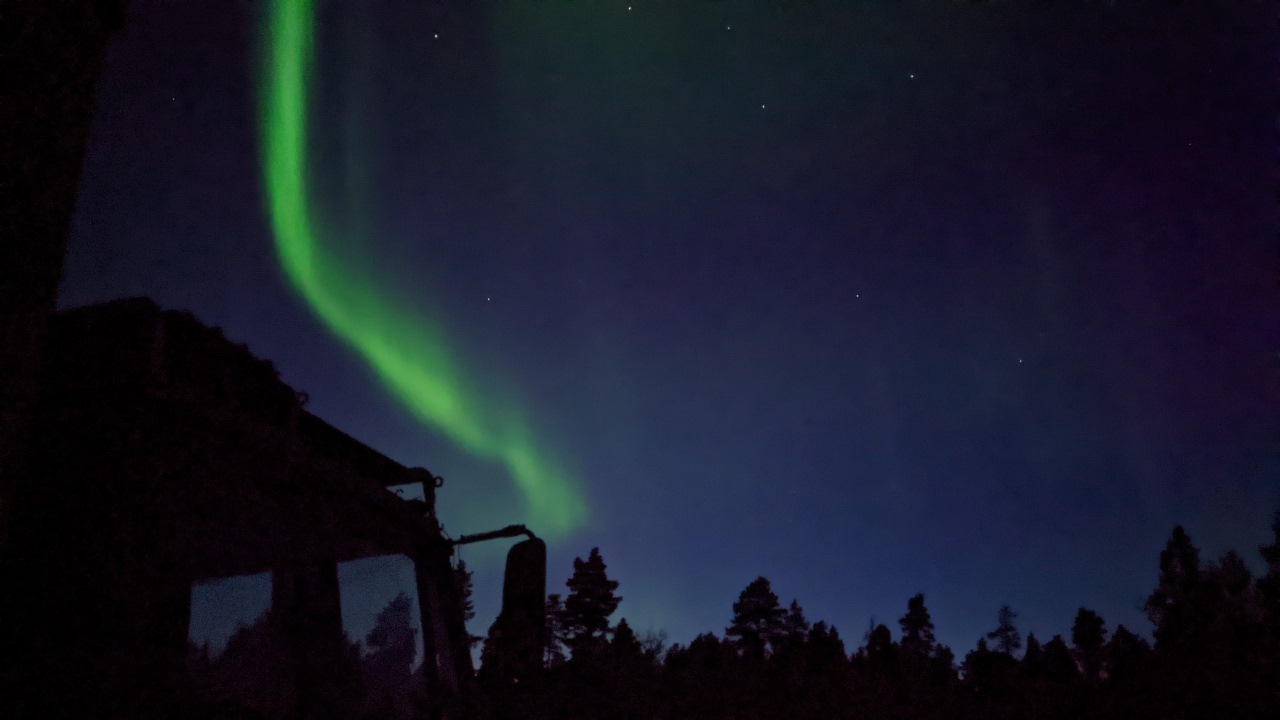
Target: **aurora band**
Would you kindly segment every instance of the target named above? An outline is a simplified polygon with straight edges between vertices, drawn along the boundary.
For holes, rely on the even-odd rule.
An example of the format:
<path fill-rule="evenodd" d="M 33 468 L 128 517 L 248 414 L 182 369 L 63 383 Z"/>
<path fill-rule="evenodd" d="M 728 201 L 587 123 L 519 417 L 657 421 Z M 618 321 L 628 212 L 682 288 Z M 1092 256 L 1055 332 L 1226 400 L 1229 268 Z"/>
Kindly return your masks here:
<path fill-rule="evenodd" d="M 372 366 L 382 383 L 416 418 L 441 430 L 451 441 L 475 456 L 502 464 L 527 502 L 530 523 L 549 535 L 565 534 L 585 521 L 586 507 L 576 482 L 546 457 L 517 412 L 485 413 L 486 406 L 458 372 L 441 329 L 422 315 L 393 304 L 373 282 L 326 252 L 321 243 L 317 219 L 308 202 L 307 169 L 307 110 L 309 69 L 312 59 L 313 18 L 311 0 L 276 0 L 271 4 L 262 93 L 261 141 L 267 204 L 278 257 L 291 284 L 328 327 Z"/>

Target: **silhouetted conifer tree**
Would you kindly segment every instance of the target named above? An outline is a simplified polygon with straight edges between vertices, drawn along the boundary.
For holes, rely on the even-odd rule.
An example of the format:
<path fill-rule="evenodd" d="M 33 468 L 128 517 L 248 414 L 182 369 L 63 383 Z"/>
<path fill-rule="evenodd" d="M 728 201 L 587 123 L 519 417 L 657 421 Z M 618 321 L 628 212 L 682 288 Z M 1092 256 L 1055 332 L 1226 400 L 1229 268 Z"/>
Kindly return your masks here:
<path fill-rule="evenodd" d="M 950 649 L 937 644 L 934 633 L 934 627 L 922 594 L 917 594 L 908 600 L 907 612 L 899 621 L 903 634 L 900 643 L 904 686 L 899 691 L 904 693 L 904 706 L 909 714 L 916 717 L 933 717 L 945 714 L 953 688 L 955 676 L 954 657 Z"/>
<path fill-rule="evenodd" d="M 796 640 L 803 641 L 809 633 L 811 627 L 796 599 L 792 599 L 783 622 L 783 634 L 789 640 Z"/>
<path fill-rule="evenodd" d="M 548 668 L 555 667 L 565 662 L 567 649 L 567 634 L 564 623 L 564 605 L 560 594 L 552 593 L 547 596 L 545 611 L 546 634 L 544 652 L 544 665 Z"/>
<path fill-rule="evenodd" d="M 1119 625 L 1108 642 L 1105 651 L 1105 665 L 1108 679 L 1113 682 L 1130 679 L 1137 675 L 1148 660 L 1151 652 L 1150 645 L 1142 638 L 1131 632 L 1123 625 Z"/>
<path fill-rule="evenodd" d="M 865 645 L 857 651 L 851 661 L 850 691 L 853 715 L 857 717 L 878 718 L 888 718 L 900 716 L 897 697 L 901 683 L 901 677 L 898 646 L 893 642 L 890 630 L 884 624 L 877 624 L 866 634 Z"/>
<path fill-rule="evenodd" d="M 909 599 L 907 612 L 899 621 L 902 631 L 901 645 L 904 655 L 911 657 L 929 657 L 933 655 L 936 647 L 933 624 L 925 604 L 923 594 L 918 594 Z"/>
<path fill-rule="evenodd" d="M 769 657 L 766 671 L 762 680 L 764 693 L 762 711 L 772 716 L 795 715 L 801 711 L 800 697 L 806 693 L 809 682 L 808 644 L 811 627 L 797 601 L 793 600 L 781 620 L 781 630 Z"/>
<path fill-rule="evenodd" d="M 1085 679 L 1090 682 L 1100 681 L 1103 665 L 1106 634 L 1104 621 L 1096 612 L 1085 608 L 1079 608 L 1072 627 L 1072 641 L 1074 648 L 1074 657 Z"/>
<path fill-rule="evenodd" d="M 807 646 L 811 673 L 820 676 L 830 674 L 843 674 L 847 667 L 849 659 L 843 642 L 836 627 L 828 626 L 823 620 L 812 624 L 808 637 Z"/>
<path fill-rule="evenodd" d="M 1270 642 L 1252 574 L 1240 556 L 1230 550 L 1216 562 L 1203 567 L 1196 605 L 1197 625 L 1193 652 L 1201 668 L 1210 670 L 1201 689 L 1203 706 L 1219 706 L 1227 716 L 1256 717 L 1268 703 L 1267 696 L 1280 700 L 1280 678 L 1271 661 L 1275 654 L 1275 645 Z"/>
<path fill-rule="evenodd" d="M 1023 655 L 1021 663 L 1024 675 L 1031 678 L 1036 678 L 1040 677 L 1043 671 L 1043 651 L 1040 643 L 1033 633 L 1029 633 L 1026 640 L 1026 649 Z"/>
<path fill-rule="evenodd" d="M 802 650 L 785 712 L 786 716 L 801 720 L 839 717 L 848 710 L 848 678 L 850 670 L 850 663 L 838 631 L 821 620 L 812 624 Z"/>
<path fill-rule="evenodd" d="M 1065 682 L 1076 678 L 1079 674 L 1079 670 L 1066 643 L 1060 635 L 1054 635 L 1052 639 L 1043 646 L 1043 677 L 1052 682 Z"/>
<path fill-rule="evenodd" d="M 1145 603 L 1146 612 L 1155 626 L 1155 660 L 1163 690 L 1157 699 L 1163 714 L 1189 713 L 1196 716 L 1211 712 L 1211 708 L 1220 704 L 1212 688 L 1206 662 L 1212 631 L 1214 609 L 1206 602 L 1211 594 L 1201 571 L 1199 552 L 1183 528 L 1177 525 L 1160 556 L 1158 584 Z"/>
<path fill-rule="evenodd" d="M 993 719 L 1012 717 L 1020 683 L 1017 660 L 1007 652 L 989 650 L 984 637 L 980 638 L 975 649 L 967 654 L 961 666 L 966 704 L 972 716 Z"/>
<path fill-rule="evenodd" d="M 517 670 L 511 665 L 506 630 L 509 621 L 500 611 L 490 626 L 481 644 L 480 663 L 478 678 L 482 684 L 496 688 L 503 688 L 514 681 Z"/>
<path fill-rule="evenodd" d="M 865 650 L 867 659 L 874 664 L 885 665 L 894 663 L 896 652 L 889 629 L 884 624 L 879 624 L 872 629 L 868 636 Z"/>
<path fill-rule="evenodd" d="M 622 598 L 615 593 L 620 584 L 607 576 L 607 568 L 597 548 L 593 548 L 586 561 L 575 557 L 573 574 L 566 584 L 570 591 L 564 603 L 563 624 L 568 646 L 576 653 L 585 649 L 597 649 L 603 646 L 611 629 L 609 618 L 615 611 Z"/>
<path fill-rule="evenodd" d="M 623 720 L 634 718 L 638 720 L 652 718 L 656 708 L 656 669 L 646 656 L 640 640 L 624 617 L 619 620 L 613 632 L 613 636 L 603 654 L 607 664 L 600 680 L 607 691 L 592 717 L 608 717 Z"/>
<path fill-rule="evenodd" d="M 799 693 L 805 679 L 808 635 L 811 629 L 810 625 L 797 601 L 793 600 L 781 621 L 782 629 L 771 656 L 772 673 L 773 679 L 778 685 L 771 690 L 776 694 L 793 695 Z M 774 712 L 784 712 L 786 708 L 775 706 Z"/>
<path fill-rule="evenodd" d="M 986 638 L 994 642 L 996 651 L 1011 655 L 1017 652 L 1022 646 L 1021 635 L 1014 624 L 1017 614 L 1006 604 L 1001 607 L 998 613 L 998 623 L 997 628 L 987 634 Z"/>
<path fill-rule="evenodd" d="M 774 647 L 785 632 L 783 619 L 784 614 L 768 580 L 763 577 L 759 577 L 747 586 L 733 605 L 733 618 L 731 624 L 726 630 L 726 636 L 736 642 L 744 657 L 759 660 L 765 656 L 766 648 Z"/>
<path fill-rule="evenodd" d="M 1157 649 L 1170 650 L 1189 641 L 1195 612 L 1193 605 L 1200 569 L 1199 552 L 1182 526 L 1176 526 L 1169 541 L 1160 555 L 1160 571 L 1158 585 L 1145 602 L 1146 613 L 1154 625 Z"/>
<path fill-rule="evenodd" d="M 1060 635 L 1055 635 L 1043 647 L 1042 671 L 1035 688 L 1035 696 L 1030 713 L 1032 717 L 1065 720 L 1086 717 L 1082 701 L 1078 667 L 1067 644 Z"/>
<path fill-rule="evenodd" d="M 639 661 L 643 659 L 643 649 L 638 637 L 623 617 L 615 627 L 612 640 L 610 642 L 610 651 L 613 656 L 625 662 Z"/>
<path fill-rule="evenodd" d="M 460 604 L 464 624 L 472 621 L 475 616 L 473 597 L 473 591 L 472 572 L 468 570 L 465 561 L 460 558 L 453 570 L 454 581 Z M 469 644 L 473 647 L 484 639 L 483 636 L 472 634 L 468 628 L 467 632 Z"/>

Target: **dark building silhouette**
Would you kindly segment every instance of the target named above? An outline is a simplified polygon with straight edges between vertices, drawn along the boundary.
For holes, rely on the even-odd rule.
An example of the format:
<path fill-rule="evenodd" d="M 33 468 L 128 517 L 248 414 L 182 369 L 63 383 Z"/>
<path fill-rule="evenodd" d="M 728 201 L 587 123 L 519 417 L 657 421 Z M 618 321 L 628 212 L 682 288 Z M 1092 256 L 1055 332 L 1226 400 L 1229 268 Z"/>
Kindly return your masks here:
<path fill-rule="evenodd" d="M 195 713 L 185 677 L 191 587 L 201 579 L 272 572 L 272 621 L 285 641 L 296 701 L 292 716 L 310 718 L 340 717 L 344 639 L 339 610 L 338 562 L 401 553 L 415 562 L 425 657 L 421 671 L 432 716 L 451 715 L 473 670 L 450 561 L 451 547 L 434 518 L 435 477 L 422 468 L 405 468 L 305 411 L 301 395 L 279 379 L 273 367 L 187 313 L 161 310 L 148 299 L 128 299 L 55 314 L 50 321 L 43 386 L 44 400 L 33 417 L 26 481 L 16 489 L 10 520 L 15 562 L 11 577 L 11 622 L 15 716 L 166 717 Z M 426 501 L 403 500 L 386 488 L 421 482 Z"/>
<path fill-rule="evenodd" d="M 14 0 L 7 2 L 0 23 L 0 193 L 0 565 L 7 556 L 10 497 L 25 471 L 25 450 L 31 412 L 39 398 L 38 378 L 48 317 L 54 308 L 93 109 L 94 92 L 104 61 L 109 37 L 123 24 L 125 0 Z"/>

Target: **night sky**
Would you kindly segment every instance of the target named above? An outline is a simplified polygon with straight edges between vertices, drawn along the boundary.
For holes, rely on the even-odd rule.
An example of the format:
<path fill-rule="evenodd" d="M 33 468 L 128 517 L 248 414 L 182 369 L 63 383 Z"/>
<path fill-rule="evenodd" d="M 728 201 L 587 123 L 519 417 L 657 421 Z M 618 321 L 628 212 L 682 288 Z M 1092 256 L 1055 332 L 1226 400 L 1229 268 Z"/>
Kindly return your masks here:
<path fill-rule="evenodd" d="M 894 628 L 912 594 L 924 592 L 941 640 L 963 655 L 1009 603 L 1024 633 L 1067 633 L 1080 605 L 1148 635 L 1140 604 L 1156 583 L 1158 554 L 1174 524 L 1183 523 L 1208 560 L 1234 547 L 1254 566 L 1280 498 L 1280 321 L 1276 266 L 1276 43 L 1263 2 L 1019 1 L 973 6 L 942 0 L 471 0 L 321 0 L 316 6 L 306 185 L 324 250 L 345 276 L 320 288 L 377 294 L 347 314 L 426 352 L 418 371 L 441 378 L 431 361 L 447 357 L 460 400 L 501 437 L 489 453 L 415 411 L 292 283 L 278 256 L 264 180 L 262 122 L 271 1 L 133 0 L 103 77 L 59 303 L 66 308 L 140 293 L 198 316 L 272 362 L 321 417 L 392 458 L 445 476 L 439 515 L 453 536 L 525 521 L 550 541 L 548 590 L 562 593 L 574 559 L 598 545 L 624 598 L 617 617 L 680 642 L 726 627 L 736 595 L 759 574 L 858 647 L 871 617 Z M 343 610 L 368 617 L 407 581 L 396 562 L 370 561 L 343 576 L 361 578 Z M 559 493 L 517 490 L 505 453 L 511 431 L 526 439 L 554 472 Z M 502 546 L 463 550 L 476 573 L 477 634 L 498 610 Z M 202 589 L 192 634 L 217 638 L 219 617 L 261 591 L 240 583 Z M 368 620 L 349 620 L 352 637 L 362 636 Z"/>

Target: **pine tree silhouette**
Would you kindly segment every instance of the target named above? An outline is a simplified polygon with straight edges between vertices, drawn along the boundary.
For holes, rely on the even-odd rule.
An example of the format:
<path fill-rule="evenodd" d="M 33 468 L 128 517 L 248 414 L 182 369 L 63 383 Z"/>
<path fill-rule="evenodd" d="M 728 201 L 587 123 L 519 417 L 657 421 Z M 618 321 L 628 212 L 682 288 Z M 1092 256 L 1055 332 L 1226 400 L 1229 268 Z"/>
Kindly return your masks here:
<path fill-rule="evenodd" d="M 735 641 L 744 657 L 760 660 L 765 656 L 767 649 L 775 647 L 784 634 L 784 610 L 780 607 L 777 596 L 773 593 L 769 580 L 759 576 L 741 592 L 738 599 L 733 605 L 733 616 L 731 624 L 726 630 L 726 637 Z"/>
<path fill-rule="evenodd" d="M 606 572 L 607 568 L 597 548 L 593 548 L 586 561 L 575 557 L 573 574 L 566 584 L 570 591 L 564 603 L 563 626 L 566 633 L 566 642 L 575 654 L 588 649 L 598 649 L 603 646 L 611 629 L 609 618 L 616 610 L 622 598 L 615 593 L 620 583 L 609 578 Z"/>
<path fill-rule="evenodd" d="M 1106 631 L 1103 619 L 1095 611 L 1085 608 L 1079 608 L 1072 627 L 1072 641 L 1074 648 L 1074 656 L 1085 679 L 1090 682 L 1097 682 L 1100 678 L 1103 665 L 1103 654 L 1106 638 Z"/>
<path fill-rule="evenodd" d="M 1017 614 L 1006 604 L 1001 607 L 998 613 L 998 623 L 997 628 L 986 635 L 987 639 L 994 641 L 996 651 L 1011 655 L 1017 652 L 1022 646 L 1021 635 L 1014 624 Z"/>

